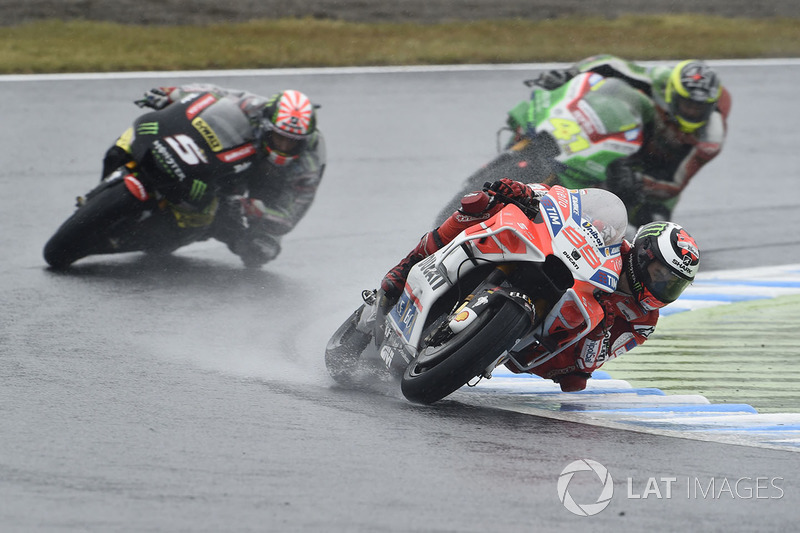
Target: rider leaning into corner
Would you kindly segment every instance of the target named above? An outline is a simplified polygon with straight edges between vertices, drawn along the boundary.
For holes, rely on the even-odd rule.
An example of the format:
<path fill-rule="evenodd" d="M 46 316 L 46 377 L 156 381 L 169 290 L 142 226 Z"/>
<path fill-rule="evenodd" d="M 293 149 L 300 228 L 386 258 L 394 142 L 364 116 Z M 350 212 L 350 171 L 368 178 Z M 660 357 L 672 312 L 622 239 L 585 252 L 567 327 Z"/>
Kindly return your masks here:
<path fill-rule="evenodd" d="M 659 309 L 676 300 L 693 281 L 699 267 L 699 250 L 693 238 L 680 226 L 672 222 L 654 221 L 640 227 L 632 243 L 623 240 L 621 251 L 622 259 L 622 271 L 615 293 L 594 292 L 605 311 L 604 319 L 598 326 L 572 347 L 529 372 L 559 383 L 562 391 L 569 392 L 583 390 L 592 373 L 605 362 L 615 358 L 643 343 L 654 330 L 659 317 Z M 385 307 L 392 306 L 403 292 L 406 279 L 412 266 L 453 240 L 464 229 L 486 220 L 501 210 L 503 205 L 495 195 L 491 201 L 484 192 L 468 194 L 462 200 L 460 209 L 454 213 L 437 228 L 425 234 L 415 248 L 397 265 L 388 272 L 380 284 L 385 300 L 379 304 Z M 491 184 L 490 190 L 517 201 L 528 203 L 546 193 L 548 187 L 541 184 L 525 184 L 504 178 Z M 527 354 L 529 361 L 546 350 L 541 344 Z M 513 372 L 522 373 L 512 362 L 506 365 Z M 577 315 L 577 321 L 576 328 L 583 319 Z"/>
<path fill-rule="evenodd" d="M 533 83 L 550 91 L 562 85 L 579 73 L 594 72 L 606 77 L 620 79 L 647 95 L 653 102 L 657 111 L 651 124 L 645 126 L 645 144 L 639 152 L 610 166 L 607 177 L 609 189 L 622 198 L 626 205 L 641 205 L 631 217 L 633 223 L 637 226 L 656 220 L 669 220 L 680 195 L 694 175 L 721 151 L 727 131 L 727 120 L 731 107 L 731 94 L 723 87 L 716 72 L 702 61 L 692 59 L 683 61 L 671 68 L 664 66 L 644 67 L 611 55 L 598 55 L 579 61 L 568 69 L 543 72 Z M 520 126 L 510 121 L 509 125 L 513 128 Z"/>
<path fill-rule="evenodd" d="M 237 130 L 227 134 L 238 135 L 244 142 L 253 144 L 257 156 L 245 168 L 236 168 L 237 179 L 223 185 L 219 206 L 209 236 L 226 243 L 229 249 L 240 257 L 247 267 L 258 267 L 273 259 L 280 253 L 282 237 L 293 229 L 310 208 L 323 175 L 326 162 L 325 141 L 317 126 L 315 107 L 306 95 L 296 90 L 287 90 L 265 98 L 242 90 L 221 88 L 213 85 L 197 83 L 176 87 L 155 87 L 134 103 L 140 106 L 160 110 L 192 93 L 209 92 L 220 98 L 213 106 L 226 106 L 222 111 L 238 115 L 227 122 Z M 103 176 L 107 175 L 129 156 L 121 147 L 115 145 L 107 153 L 104 161 Z"/>

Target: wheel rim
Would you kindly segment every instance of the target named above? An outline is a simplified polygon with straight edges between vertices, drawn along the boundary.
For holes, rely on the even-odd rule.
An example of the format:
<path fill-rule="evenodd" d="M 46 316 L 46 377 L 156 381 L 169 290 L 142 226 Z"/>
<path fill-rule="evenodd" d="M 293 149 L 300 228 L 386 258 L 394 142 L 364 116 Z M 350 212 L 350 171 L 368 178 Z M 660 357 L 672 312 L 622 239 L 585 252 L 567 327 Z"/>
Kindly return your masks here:
<path fill-rule="evenodd" d="M 410 375 L 417 376 L 434 367 L 444 361 L 453 353 L 462 347 L 471 338 L 474 331 L 482 327 L 493 314 L 489 312 L 483 312 L 472 323 L 459 333 L 455 334 L 441 344 L 436 346 L 426 346 L 412 364 Z"/>

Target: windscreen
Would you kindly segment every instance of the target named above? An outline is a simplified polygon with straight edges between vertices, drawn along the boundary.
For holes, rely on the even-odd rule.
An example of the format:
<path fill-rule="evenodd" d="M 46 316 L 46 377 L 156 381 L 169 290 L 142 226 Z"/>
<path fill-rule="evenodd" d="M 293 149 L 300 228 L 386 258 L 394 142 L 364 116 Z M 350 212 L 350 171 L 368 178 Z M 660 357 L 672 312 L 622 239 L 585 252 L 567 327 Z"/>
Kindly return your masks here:
<path fill-rule="evenodd" d="M 627 211 L 621 199 L 615 195 L 603 189 L 590 188 L 581 190 L 582 218 L 592 224 L 600 234 L 604 247 L 622 243 L 627 228 L 628 220 Z"/>
<path fill-rule="evenodd" d="M 250 131 L 251 127 L 246 117 L 239 108 L 235 100 L 231 98 L 222 98 L 213 105 L 209 107 L 201 113 L 200 117 L 205 124 L 197 122 L 197 118 L 193 124 L 205 138 L 214 151 L 231 148 L 242 144 L 247 141 L 242 135 L 241 131 Z"/>

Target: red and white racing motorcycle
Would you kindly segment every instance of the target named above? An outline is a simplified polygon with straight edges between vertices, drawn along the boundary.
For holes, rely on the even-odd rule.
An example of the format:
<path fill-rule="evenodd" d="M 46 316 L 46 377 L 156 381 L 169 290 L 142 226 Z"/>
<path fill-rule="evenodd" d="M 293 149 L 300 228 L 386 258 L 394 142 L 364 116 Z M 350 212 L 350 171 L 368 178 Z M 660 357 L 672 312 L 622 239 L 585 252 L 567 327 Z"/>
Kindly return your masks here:
<path fill-rule="evenodd" d="M 428 404 L 438 401 L 476 378 L 489 377 L 497 366 L 504 364 L 524 372 L 541 365 L 577 342 L 603 320 L 604 310 L 594 297 L 595 291 L 614 292 L 619 278 L 622 263 L 620 249 L 627 225 L 627 212 L 620 198 L 602 189 L 571 190 L 554 185 L 533 208 L 511 201 L 491 219 L 467 228 L 451 242 L 411 268 L 403 294 L 393 307 L 386 306 L 381 292 L 364 291 L 364 302 L 333 335 L 326 348 L 326 366 L 337 383 L 354 386 L 378 372 L 400 379 L 402 393 L 409 401 Z M 522 354 L 542 345 L 541 355 L 532 359 Z"/>

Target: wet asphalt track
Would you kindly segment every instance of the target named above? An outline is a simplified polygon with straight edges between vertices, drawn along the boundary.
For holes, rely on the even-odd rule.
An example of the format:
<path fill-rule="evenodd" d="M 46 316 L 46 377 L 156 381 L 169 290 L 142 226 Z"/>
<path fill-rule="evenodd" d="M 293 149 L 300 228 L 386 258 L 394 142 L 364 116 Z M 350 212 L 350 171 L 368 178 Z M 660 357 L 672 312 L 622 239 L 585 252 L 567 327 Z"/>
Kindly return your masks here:
<path fill-rule="evenodd" d="M 452 400 L 432 407 L 412 406 L 392 393 L 374 394 L 333 388 L 321 361 L 326 338 L 358 303 L 360 289 L 370 287 L 421 235 L 461 180 L 494 153 L 494 133 L 505 111 L 527 95 L 521 82 L 530 72 L 516 69 L 324 73 L 248 73 L 191 78 L 268 93 L 287 87 L 300 88 L 321 104 L 320 123 L 328 138 L 329 169 L 312 212 L 286 240 L 283 255 L 260 272 L 245 272 L 221 244 L 203 242 L 158 263 L 136 255 L 82 261 L 68 275 L 49 272 L 41 259 L 41 246 L 71 211 L 73 197 L 87 191 L 97 178 L 103 151 L 140 111 L 129 102 L 150 86 L 181 82 L 177 77 L 48 79 L 0 78 L 3 124 L 0 131 L 2 206 L 0 211 L 3 315 L 0 339 L 0 527 L 5 531 L 381 531 L 678 530 L 776 531 L 794 529 L 800 496 L 797 453 L 663 437 L 535 417 Z M 728 147 L 689 188 L 675 215 L 699 241 L 706 270 L 800 262 L 797 135 L 798 109 L 791 106 L 800 63 L 768 66 L 719 64 L 734 101 Z M 587 457 L 608 467 L 616 493 L 609 507 L 592 518 L 577 517 L 561 506 L 556 489 L 558 475 L 569 463 Z M 598 480 L 577 474 L 569 488 L 576 501 L 595 500 Z M 719 489 L 741 479 L 736 495 Z M 676 477 L 669 499 L 664 489 Z"/>

